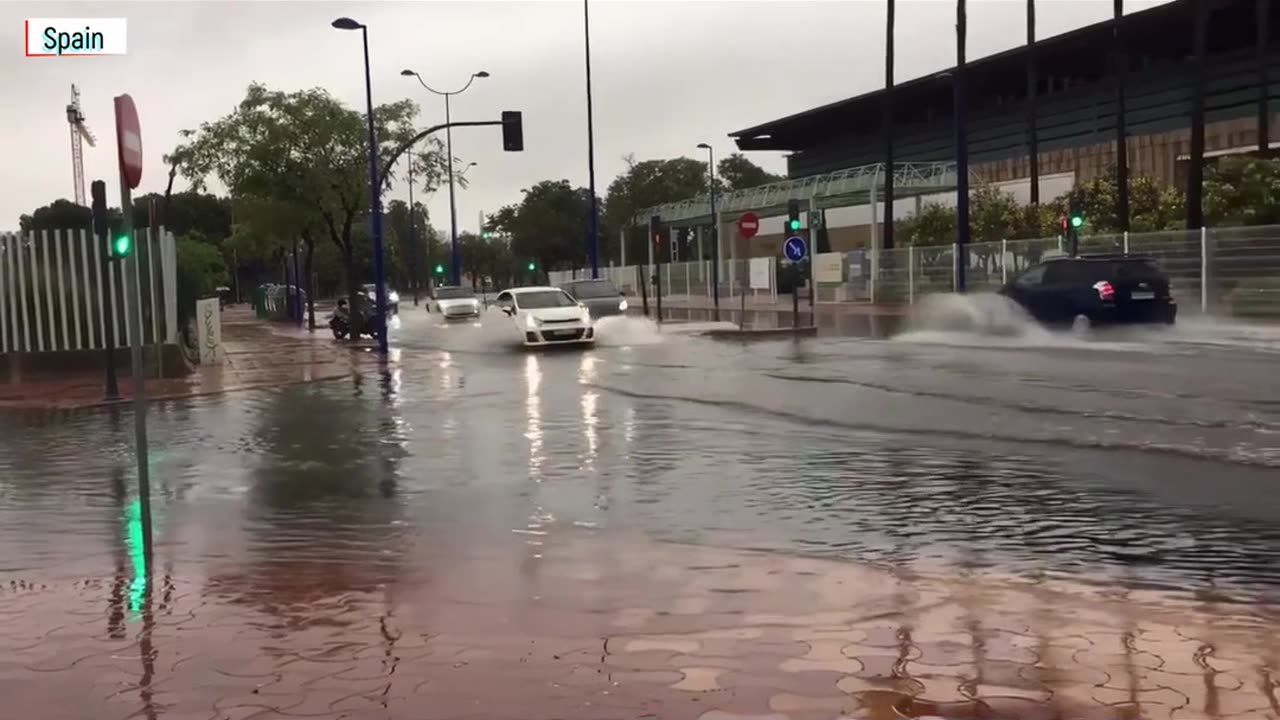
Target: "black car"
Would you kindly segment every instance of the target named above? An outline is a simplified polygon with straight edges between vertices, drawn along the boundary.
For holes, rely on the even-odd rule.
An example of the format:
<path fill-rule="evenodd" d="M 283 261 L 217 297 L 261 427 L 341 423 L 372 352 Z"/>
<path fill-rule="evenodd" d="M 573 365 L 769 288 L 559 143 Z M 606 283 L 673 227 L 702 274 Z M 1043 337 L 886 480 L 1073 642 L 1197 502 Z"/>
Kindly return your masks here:
<path fill-rule="evenodd" d="M 390 315 L 394 315 L 398 314 L 400 298 L 398 293 L 388 285 L 385 287 L 387 310 Z M 361 286 L 361 290 L 369 300 L 376 302 L 376 283 L 367 283 Z"/>
<path fill-rule="evenodd" d="M 623 314 L 627 309 L 627 303 L 622 294 L 610 281 L 601 279 L 597 280 L 587 279 L 563 283 L 559 287 L 588 308 L 592 318 Z"/>
<path fill-rule="evenodd" d="M 1174 324 L 1178 307 L 1171 297 L 1169 277 L 1149 258 L 1114 255 L 1086 255 L 1051 259 L 1029 267 L 1000 290 L 1001 294 L 1014 300 L 1039 322 L 1052 326 L 1086 324 L 1090 326 L 1129 323 Z"/>

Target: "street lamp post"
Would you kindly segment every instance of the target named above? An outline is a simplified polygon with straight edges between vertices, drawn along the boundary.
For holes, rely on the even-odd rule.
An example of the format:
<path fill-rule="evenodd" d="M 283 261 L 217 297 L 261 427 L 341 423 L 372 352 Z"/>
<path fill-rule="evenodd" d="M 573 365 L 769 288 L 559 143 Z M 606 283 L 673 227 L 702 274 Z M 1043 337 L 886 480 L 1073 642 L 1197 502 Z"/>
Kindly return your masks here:
<path fill-rule="evenodd" d="M 587 116 L 590 211 L 588 222 L 588 247 L 592 272 L 592 279 L 599 279 L 598 243 L 598 211 L 595 178 L 593 113 L 591 71 L 589 0 L 583 0 Z"/>
<path fill-rule="evenodd" d="M 452 280 L 455 285 L 460 285 L 460 260 L 457 244 L 457 226 L 455 188 L 451 134 L 451 127 L 446 127 L 446 138 L 447 170 L 449 178 L 450 227 L 451 253 L 451 268 Z M 450 97 L 466 91 L 477 78 L 486 78 L 490 76 L 488 72 L 484 71 L 473 73 L 466 83 L 461 89 L 449 92 L 436 90 L 425 83 L 417 72 L 409 69 L 401 71 L 402 76 L 414 76 L 424 88 L 434 94 L 443 96 L 445 100 L 446 126 L 451 123 Z"/>
<path fill-rule="evenodd" d="M 347 17 L 342 17 L 331 22 L 334 28 L 345 30 L 354 30 L 358 29 L 362 32 L 366 87 L 371 213 L 370 221 L 373 238 L 374 266 L 376 293 L 376 313 L 381 326 L 379 334 L 379 352 L 385 356 L 388 351 L 385 276 L 383 252 L 382 222 L 377 149 L 371 88 L 371 80 L 368 47 L 367 26 Z M 348 282 L 354 282 L 354 278 L 350 278 Z"/>
<path fill-rule="evenodd" d="M 713 309 L 714 319 L 717 323 L 720 319 L 719 308 L 719 246 L 719 225 L 716 204 L 714 150 L 708 143 L 700 143 L 696 147 L 708 150 L 709 192 L 711 223 L 711 238 Z"/>

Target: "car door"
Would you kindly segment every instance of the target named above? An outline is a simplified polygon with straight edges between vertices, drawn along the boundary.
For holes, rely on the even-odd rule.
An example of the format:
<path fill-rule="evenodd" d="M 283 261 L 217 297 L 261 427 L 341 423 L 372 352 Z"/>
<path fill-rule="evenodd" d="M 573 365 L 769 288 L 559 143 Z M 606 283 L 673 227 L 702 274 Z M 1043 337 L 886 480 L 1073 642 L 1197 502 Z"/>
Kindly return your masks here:
<path fill-rule="evenodd" d="M 1048 263 L 1039 263 L 1028 268 L 1002 289 L 1002 293 L 1011 298 L 1026 310 L 1032 317 L 1041 322 L 1051 322 L 1052 308 L 1045 287 L 1045 278 L 1048 267 Z"/>

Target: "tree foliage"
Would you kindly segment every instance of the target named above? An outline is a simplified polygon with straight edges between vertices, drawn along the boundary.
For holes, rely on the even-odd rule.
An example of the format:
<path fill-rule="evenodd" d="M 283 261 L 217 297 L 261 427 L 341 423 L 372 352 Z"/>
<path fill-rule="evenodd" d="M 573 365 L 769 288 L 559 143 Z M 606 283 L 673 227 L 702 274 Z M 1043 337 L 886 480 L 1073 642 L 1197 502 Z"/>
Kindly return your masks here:
<path fill-rule="evenodd" d="M 1206 224 L 1218 225 L 1251 225 L 1280 224 L 1280 158 L 1261 158 L 1254 156 L 1223 157 L 1207 169 L 1204 187 L 1204 211 Z"/>
<path fill-rule="evenodd" d="M 783 176 L 768 172 L 754 163 L 741 153 L 733 153 L 717 162 L 717 171 L 718 179 L 723 182 L 725 189 L 731 191 L 744 189 L 784 180 Z"/>
<path fill-rule="evenodd" d="M 280 213 L 280 219 L 271 220 L 260 214 L 253 221 L 271 226 L 260 231 L 264 236 L 281 238 L 291 232 L 303 238 L 309 259 L 313 253 L 315 235 L 326 235 L 341 253 L 349 295 L 359 287 L 354 227 L 367 216 L 369 206 L 367 128 L 364 114 L 346 107 L 322 88 L 285 93 L 256 84 L 250 86 L 244 100 L 228 115 L 181 134 L 185 141 L 168 158 L 198 191 L 209 177 L 216 177 L 234 197 Z M 390 188 L 394 174 L 387 161 L 413 137 L 417 106 L 407 100 L 377 107 L 373 113 L 384 190 Z M 445 176 L 445 160 L 440 141 L 432 137 L 414 151 L 415 178 L 433 189 Z"/>
<path fill-rule="evenodd" d="M 213 296 L 217 288 L 228 281 L 227 266 L 217 246 L 198 232 L 176 238 L 176 260 L 178 275 L 176 285 L 178 303 L 177 308 L 179 326 L 185 328 L 188 321 L 194 316 L 196 300 Z"/>
<path fill-rule="evenodd" d="M 524 191 L 524 196 L 518 206 L 502 208 L 490 218 L 490 228 L 511 236 L 511 252 L 519 258 L 534 259 L 543 270 L 583 263 L 586 257 L 587 222 L 590 212 L 590 193 L 586 188 L 574 188 L 568 180 L 545 180 Z"/>
<path fill-rule="evenodd" d="M 628 232 L 628 257 L 637 257 L 636 253 L 643 250 L 648 232 L 634 227 L 635 216 L 646 208 L 706 194 L 708 177 L 707 164 L 687 157 L 659 160 L 636 161 L 633 155 L 626 159 L 627 169 L 608 185 L 601 242 L 605 257 L 610 257 L 620 232 Z"/>
<path fill-rule="evenodd" d="M 134 226 L 140 228 L 148 226 L 152 219 L 152 202 L 156 209 L 156 222 L 179 237 L 191 235 L 216 244 L 230 234 L 231 205 L 228 199 L 201 192 L 184 192 L 171 195 L 168 218 L 162 216 L 163 195 L 152 193 L 133 198 L 132 204 Z M 89 229 L 92 225 L 92 210 L 64 198 L 20 216 L 19 224 L 22 231 Z M 108 211 L 109 221 L 117 227 L 122 223 L 123 218 L 118 207 L 110 207 Z"/>
<path fill-rule="evenodd" d="M 1085 219 L 1087 234 L 1119 233 L 1115 207 L 1117 186 L 1113 176 L 1097 177 L 1040 206 L 1023 206 L 1010 194 L 991 186 L 981 186 L 972 192 L 970 198 L 970 239 L 975 243 L 1057 236 L 1061 231 L 1061 219 L 1068 214 L 1074 197 Z M 1130 229 L 1135 233 L 1179 228 L 1185 213 L 1181 194 L 1174 189 L 1163 187 L 1147 177 L 1130 178 Z M 955 242 L 955 208 L 939 203 L 926 203 L 918 214 L 895 223 L 895 235 L 907 244 L 922 246 L 948 245 Z"/>

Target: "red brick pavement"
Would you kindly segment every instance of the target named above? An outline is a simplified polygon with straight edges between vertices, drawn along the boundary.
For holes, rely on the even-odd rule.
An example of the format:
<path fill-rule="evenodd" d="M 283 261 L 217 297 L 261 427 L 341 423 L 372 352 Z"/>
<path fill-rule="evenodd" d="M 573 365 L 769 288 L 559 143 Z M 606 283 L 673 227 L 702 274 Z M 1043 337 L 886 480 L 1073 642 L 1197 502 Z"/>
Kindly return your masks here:
<path fill-rule="evenodd" d="M 368 362 L 363 353 L 352 353 L 349 345 L 336 343 L 325 329 L 312 333 L 293 327 L 256 320 L 242 307 L 224 313 L 223 323 L 224 361 L 220 364 L 199 366 L 189 376 L 174 378 L 146 378 L 147 397 L 157 400 L 185 398 L 262 387 L 271 387 L 349 377 L 359 363 Z M 103 371 L 48 375 L 33 372 L 0 386 L 0 409 L 65 409 L 112 404 L 104 396 Z M 118 384 L 122 403 L 132 402 L 132 381 L 127 368 L 122 370 Z"/>
<path fill-rule="evenodd" d="M 94 718 L 237 719 L 294 717 L 413 720 L 483 718 L 702 720 L 894 720 L 922 718 L 1005 720 L 1276 719 L 1274 640 L 1268 621 L 1250 610 L 1169 595 L 997 577 L 913 576 L 844 563 L 763 553 L 658 544 L 635 538 L 587 536 L 565 529 L 527 542 L 518 534 L 499 545 L 419 543 L 404 552 L 357 558 L 276 555 L 253 563 L 226 557 L 164 561 L 148 579 L 99 577 L 90 567 L 48 568 L 0 585 L 0 716 L 41 720 Z"/>

